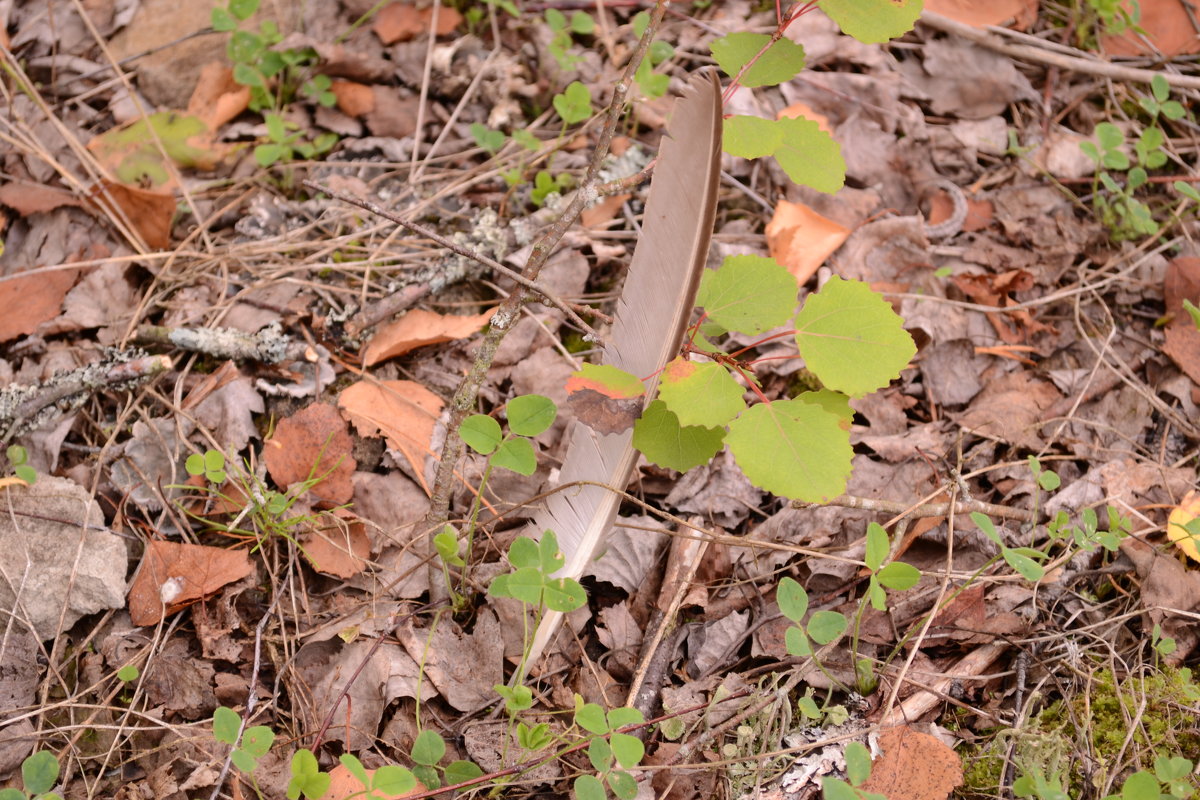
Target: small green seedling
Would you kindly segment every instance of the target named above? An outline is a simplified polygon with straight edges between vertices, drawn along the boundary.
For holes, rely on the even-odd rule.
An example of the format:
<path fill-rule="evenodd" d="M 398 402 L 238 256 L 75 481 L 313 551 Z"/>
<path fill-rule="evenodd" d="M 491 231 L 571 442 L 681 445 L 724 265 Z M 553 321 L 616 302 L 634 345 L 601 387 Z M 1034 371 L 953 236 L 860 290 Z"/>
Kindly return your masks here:
<path fill-rule="evenodd" d="M 329 132 L 320 134 L 310 142 L 304 140 L 297 124 L 285 120 L 279 114 L 267 113 L 264 118 L 268 134 L 268 143 L 255 146 L 254 155 L 257 163 L 264 168 L 279 163 L 287 163 L 298 157 L 305 159 L 312 159 L 329 151 L 337 142 L 337 135 Z"/>
<path fill-rule="evenodd" d="M 189 455 L 185 462 L 185 468 L 189 475 L 196 476 L 204 476 L 207 481 L 213 484 L 223 484 L 227 478 L 224 455 L 220 450 L 208 449 L 202 454 L 196 453 Z"/>
<path fill-rule="evenodd" d="M 14 475 L 28 485 L 32 485 L 36 480 L 37 475 L 35 470 L 27 464 L 28 454 L 25 448 L 19 445 L 10 445 L 6 450 L 6 454 L 9 461 L 13 468 Z"/>
<path fill-rule="evenodd" d="M 542 207 L 549 196 L 553 193 L 561 194 L 572 186 L 574 182 L 570 175 L 563 173 L 553 176 L 547 170 L 541 170 L 535 176 L 534 184 L 531 193 L 531 201 L 538 207 Z"/>
<path fill-rule="evenodd" d="M 565 88 L 563 92 L 554 96 L 552 100 L 553 107 L 563 121 L 565 125 L 573 125 L 587 120 L 593 114 L 592 99 L 590 89 L 579 81 L 574 81 Z"/>
<path fill-rule="evenodd" d="M 808 610 L 809 599 L 806 591 L 796 580 L 785 576 L 777 586 L 776 599 L 782 614 L 794 623 L 785 630 L 785 645 L 788 653 L 794 656 L 806 657 L 814 655 L 812 643 L 823 646 L 834 641 L 844 633 L 848 625 L 846 617 L 838 612 L 823 610 L 812 613 L 806 627 L 803 623 Z"/>
<path fill-rule="evenodd" d="M 275 733 L 267 726 L 252 726 L 242 731 L 242 719 L 236 712 L 227 707 L 221 706 L 215 710 L 213 720 L 213 735 L 216 740 L 233 746 L 231 759 L 234 765 L 247 774 L 252 774 L 257 767 L 259 759 L 266 755 L 275 740 Z"/>
<path fill-rule="evenodd" d="M 605 784 L 620 800 L 632 800 L 638 793 L 638 782 L 626 770 L 636 767 L 645 755 L 644 745 L 637 737 L 619 731 L 622 727 L 644 724 L 644 717 L 640 711 L 626 707 L 616 708 L 606 712 L 596 703 L 584 703 L 582 697 L 575 694 L 575 724 L 593 735 L 588 746 L 588 758 L 597 775 L 582 775 L 575 779 L 573 786 L 578 800 L 602 800 L 606 797 Z"/>
<path fill-rule="evenodd" d="M 0 790 L 0 800 L 62 800 L 60 795 L 51 791 L 56 785 L 60 771 L 60 766 L 56 757 L 48 751 L 38 751 L 25 759 L 21 766 L 21 771 L 24 790 L 9 788 Z"/>
<path fill-rule="evenodd" d="M 118 679 L 126 683 L 134 682 L 140 675 L 140 669 L 135 665 L 129 664 L 120 668 L 117 673 Z"/>
<path fill-rule="evenodd" d="M 849 742 L 844 750 L 847 780 L 831 777 L 821 778 L 822 800 L 884 800 L 884 795 L 863 791 L 860 787 L 871 775 L 871 756 L 866 747 L 860 742 Z"/>
<path fill-rule="evenodd" d="M 1005 545 L 990 518 L 979 512 L 972 512 L 970 516 L 972 520 L 985 535 L 1000 547 L 1001 555 L 1007 564 L 1028 580 L 1032 582 L 1040 581 L 1044 576 L 1046 570 L 1034 559 L 1044 559 L 1047 554 L 1032 548 L 1011 548 Z"/>

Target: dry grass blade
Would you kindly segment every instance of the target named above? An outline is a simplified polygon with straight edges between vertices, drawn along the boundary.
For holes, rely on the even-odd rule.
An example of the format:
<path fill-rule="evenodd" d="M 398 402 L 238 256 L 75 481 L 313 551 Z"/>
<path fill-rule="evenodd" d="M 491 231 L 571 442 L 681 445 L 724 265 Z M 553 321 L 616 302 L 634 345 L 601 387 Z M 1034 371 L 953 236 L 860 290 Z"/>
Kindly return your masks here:
<path fill-rule="evenodd" d="M 684 96 L 677 102 L 656 166 L 647 203 L 645 223 L 616 312 L 610 347 L 606 348 L 605 362 L 641 377 L 648 376 L 646 397 L 653 397 L 660 370 L 679 349 L 692 309 L 713 226 L 719 171 L 721 124 L 720 86 L 713 72 L 694 75 Z M 554 530 L 567 561 L 559 577 L 579 578 L 612 523 L 622 497 L 604 486 L 624 489 L 636 458 L 631 431 L 603 436 L 580 424 L 575 428 L 561 472 L 561 484 L 570 488 L 549 497 L 546 509 L 534 520 L 539 531 Z M 548 611 L 534 637 L 526 663 L 531 664 L 541 653 L 561 622 L 560 613 Z"/>

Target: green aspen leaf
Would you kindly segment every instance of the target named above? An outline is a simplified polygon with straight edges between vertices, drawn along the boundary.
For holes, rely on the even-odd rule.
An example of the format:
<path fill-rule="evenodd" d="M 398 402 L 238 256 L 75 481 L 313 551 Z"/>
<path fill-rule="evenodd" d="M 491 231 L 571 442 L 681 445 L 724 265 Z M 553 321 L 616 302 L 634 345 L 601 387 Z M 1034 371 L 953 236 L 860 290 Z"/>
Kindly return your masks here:
<path fill-rule="evenodd" d="M 780 581 L 776 591 L 776 600 L 784 616 L 794 622 L 801 622 L 807 612 L 809 600 L 805 590 L 797 581 L 785 575 Z"/>
<path fill-rule="evenodd" d="M 578 371 L 572 373 L 566 384 L 567 393 L 572 394 L 589 388 L 608 397 L 626 399 L 641 397 L 646 390 L 640 378 L 610 365 L 601 365 L 585 363 Z"/>
<path fill-rule="evenodd" d="M 476 764 L 470 761 L 464 760 L 455 760 L 445 768 L 445 779 L 448 785 L 452 785 L 464 783 L 468 781 L 475 780 L 483 775 L 483 770 Z"/>
<path fill-rule="evenodd" d="M 832 194 L 844 186 L 846 166 L 837 142 L 814 121 L 796 117 L 777 120 L 772 123 L 780 127 L 780 145 L 774 149 L 773 154 L 784 171 L 793 182 L 811 187 L 819 191 Z"/>
<path fill-rule="evenodd" d="M 607 718 L 599 704 L 591 703 L 584 704 L 577 701 L 574 719 L 575 723 L 591 733 L 601 735 L 609 732 Z"/>
<path fill-rule="evenodd" d="M 822 389 L 817 391 L 802 393 L 791 399 L 801 402 L 815 405 L 839 417 L 845 430 L 849 431 L 855 412 L 849 405 L 849 399 L 845 394 L 827 389 Z"/>
<path fill-rule="evenodd" d="M 269 751 L 275 739 L 275 733 L 268 726 L 259 725 L 249 727 L 244 733 L 241 744 L 242 748 L 254 758 L 261 758 Z"/>
<path fill-rule="evenodd" d="M 636 737 L 628 734 L 612 733 L 610 737 L 610 746 L 617 763 L 624 768 L 632 768 L 638 765 L 644 756 L 645 752 L 643 743 Z"/>
<path fill-rule="evenodd" d="M 871 770 L 871 757 L 869 751 L 862 743 L 855 741 L 847 744 L 844 751 L 847 776 L 852 785 L 859 786 L 869 778 Z"/>
<path fill-rule="evenodd" d="M 688 426 L 718 427 L 726 425 L 747 407 L 742 396 L 745 390 L 732 376 L 727 368 L 714 362 L 695 362 L 676 357 L 663 370 L 659 390 L 659 397 L 678 418 L 681 425 Z"/>
<path fill-rule="evenodd" d="M 777 401 L 753 406 L 730 424 L 725 442 L 747 478 L 756 486 L 779 496 L 810 502 L 821 502 L 842 494 L 851 471 L 852 450 L 846 433 L 841 427 L 837 417 L 816 406 L 794 401 Z"/>
<path fill-rule="evenodd" d="M 705 270 L 701 278 L 696 304 L 704 308 L 707 316 L 727 330 L 757 335 L 787 323 L 796 306 L 798 287 L 795 278 L 772 258 L 752 255 L 728 256 L 717 270 Z"/>
<path fill-rule="evenodd" d="M 417 780 L 415 776 L 409 769 L 394 765 L 386 765 L 377 769 L 372 777 L 371 788 L 390 795 L 404 795 L 409 793 L 417 786 Z"/>
<path fill-rule="evenodd" d="M 725 152 L 736 157 L 753 159 L 771 155 L 783 144 L 784 130 L 776 121 L 751 116 L 735 115 L 724 120 L 722 145 Z"/>
<path fill-rule="evenodd" d="M 821 0 L 820 9 L 835 21 L 844 33 L 864 43 L 882 43 L 901 36 L 912 29 L 922 10 L 923 0 Z"/>
<path fill-rule="evenodd" d="M 777 85 L 791 80 L 804 66 L 805 55 L 803 47 L 784 37 L 771 44 L 771 35 L 739 32 L 729 34 L 712 42 L 710 46 L 713 56 L 722 70 L 731 77 L 736 77 L 741 69 L 765 48 L 767 48 L 741 76 L 740 84 L 747 88 Z"/>
<path fill-rule="evenodd" d="M 536 471 L 537 465 L 536 455 L 532 445 L 528 439 L 518 437 L 503 441 L 492 456 L 492 463 L 496 466 L 502 467 L 526 476 L 531 475 Z"/>
<path fill-rule="evenodd" d="M 796 338 L 799 350 L 809 368 L 825 386 L 852 395 L 862 395 L 880 388 L 899 375 L 916 351 L 912 337 L 902 328 L 903 322 L 884 298 L 870 289 L 865 283 L 844 280 L 834 275 L 819 292 L 809 296 L 796 319 Z"/>
<path fill-rule="evenodd" d="M 808 635 L 819 645 L 826 645 L 835 640 L 845 632 L 848 623 L 846 617 L 842 614 L 834 611 L 822 610 L 814 613 L 807 626 Z"/>
<path fill-rule="evenodd" d="M 413 761 L 418 764 L 430 766 L 437 764 L 446 753 L 446 745 L 444 739 L 434 731 L 426 729 L 420 732 L 413 743 L 411 754 Z"/>
<path fill-rule="evenodd" d="M 866 537 L 865 562 L 868 569 L 872 572 L 878 572 L 882 566 L 890 550 L 890 540 L 884 528 L 877 523 L 872 522 L 868 525 Z"/>
<path fill-rule="evenodd" d="M 238 714 L 228 707 L 220 706 L 215 710 L 213 718 L 213 735 L 216 740 L 228 744 L 236 744 L 241 725 L 241 720 Z"/>
<path fill-rule="evenodd" d="M 532 394 L 515 397 L 506 404 L 506 412 L 509 428 L 512 432 L 521 436 L 537 436 L 549 428 L 556 419 L 557 408 L 551 399 L 541 395 Z"/>
<path fill-rule="evenodd" d="M 599 779 L 592 775 L 581 775 L 574 780 L 573 786 L 573 790 L 576 800 L 607 800 L 607 795 L 603 784 Z"/>
<path fill-rule="evenodd" d="M 474 450 L 482 455 L 488 455 L 495 451 L 502 441 L 503 437 L 500 425 L 496 420 L 488 416 L 480 414 L 475 414 L 466 418 L 460 427 L 459 434 L 463 441 Z"/>
<path fill-rule="evenodd" d="M 796 626 L 791 626 L 785 630 L 785 646 L 789 654 L 793 656 L 806 657 L 813 655 L 811 644 L 807 636 L 802 629 Z"/>
<path fill-rule="evenodd" d="M 545 579 L 543 601 L 548 609 L 563 613 L 568 613 L 582 607 L 587 601 L 586 591 L 577 581 L 567 578 Z"/>
<path fill-rule="evenodd" d="M 721 428 L 709 428 L 701 426 L 681 426 L 677 416 L 667 408 L 663 401 L 655 400 L 646 409 L 642 416 L 634 423 L 633 444 L 650 461 L 659 466 L 684 472 L 709 461 L 722 447 L 725 431 Z"/>
<path fill-rule="evenodd" d="M 558 546 L 556 534 L 550 530 L 546 530 L 538 543 L 539 559 L 539 569 L 546 575 L 550 575 L 565 565 L 565 558 Z"/>
<path fill-rule="evenodd" d="M 897 561 L 884 566 L 878 573 L 879 582 L 886 588 L 898 591 L 902 591 L 913 587 L 920 581 L 921 573 L 917 568 L 909 564 Z"/>
<path fill-rule="evenodd" d="M 22 779 L 26 791 L 32 795 L 42 794 L 50 791 L 57 781 L 60 771 L 60 765 L 54 754 L 46 750 L 40 750 L 25 759 L 21 766 Z"/>

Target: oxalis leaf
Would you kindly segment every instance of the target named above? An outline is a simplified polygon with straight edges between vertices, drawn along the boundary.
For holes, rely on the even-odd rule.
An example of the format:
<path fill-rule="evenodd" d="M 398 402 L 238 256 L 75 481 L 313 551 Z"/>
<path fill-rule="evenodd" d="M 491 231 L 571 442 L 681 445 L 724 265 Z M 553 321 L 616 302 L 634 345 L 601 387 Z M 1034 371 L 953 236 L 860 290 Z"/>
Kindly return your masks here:
<path fill-rule="evenodd" d="M 756 486 L 777 495 L 809 502 L 822 502 L 842 493 L 851 471 L 852 450 L 845 431 L 840 427 L 838 417 L 814 405 L 795 400 L 756 404 L 730 423 L 726 443 L 745 476 Z"/>
<path fill-rule="evenodd" d="M 923 0 L 822 0 L 819 8 L 837 23 L 843 32 L 865 43 L 881 43 L 896 38 L 911 30 L 923 7 Z"/>
<path fill-rule="evenodd" d="M 808 367 L 827 387 L 852 395 L 862 395 L 880 388 L 896 377 L 917 351 L 912 338 L 902 327 L 903 321 L 883 298 L 861 282 L 844 280 L 835 276 L 817 293 L 809 296 L 796 319 L 796 338 L 799 350 Z"/>
<path fill-rule="evenodd" d="M 742 76 L 740 83 L 747 88 L 777 85 L 791 80 L 804 66 L 805 53 L 803 47 L 787 39 L 779 39 L 768 48 Z M 710 48 L 720 68 L 731 77 L 736 77 L 743 66 L 770 43 L 770 35 L 742 32 L 729 34 L 712 42 Z"/>
<path fill-rule="evenodd" d="M 722 447 L 725 431 L 721 428 L 711 428 L 699 426 L 681 426 L 677 416 L 667 408 L 663 401 L 655 400 L 646 409 L 642 416 L 634 425 L 633 444 L 649 461 L 660 466 L 685 472 L 710 460 Z"/>
<path fill-rule="evenodd" d="M 727 330 L 757 335 L 786 323 L 796 306 L 798 289 L 796 279 L 772 258 L 752 255 L 728 256 L 717 270 L 705 270 L 702 276 L 696 304 L 704 308 L 707 316 Z"/>
<path fill-rule="evenodd" d="M 663 371 L 658 396 L 678 418 L 681 425 L 712 427 L 724 426 L 747 407 L 742 397 L 744 389 L 730 374 L 728 369 L 714 362 L 691 362 L 678 357 L 669 363 Z"/>

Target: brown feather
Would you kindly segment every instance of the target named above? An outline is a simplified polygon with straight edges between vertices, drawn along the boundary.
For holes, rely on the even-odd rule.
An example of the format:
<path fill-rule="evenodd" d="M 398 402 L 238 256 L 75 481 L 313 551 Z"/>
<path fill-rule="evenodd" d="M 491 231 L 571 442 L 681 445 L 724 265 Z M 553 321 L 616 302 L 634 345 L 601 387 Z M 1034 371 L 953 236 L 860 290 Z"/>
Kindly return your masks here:
<path fill-rule="evenodd" d="M 678 353 L 693 309 L 700 277 L 706 262 L 715 215 L 720 166 L 722 115 L 720 86 L 714 71 L 709 70 L 693 75 L 683 96 L 677 101 L 661 146 L 651 183 L 642 230 L 617 307 L 609 343 L 605 347 L 604 362 L 646 379 L 648 402 L 656 392 L 661 368 Z M 554 530 L 567 564 L 555 576 L 579 579 L 611 526 L 622 499 L 617 493 L 596 485 L 572 486 L 552 495 L 534 521 L 538 531 Z M 603 436 L 577 422 L 560 474 L 560 486 L 587 480 L 622 490 L 627 486 L 636 458 L 631 431 Z M 560 613 L 548 611 L 537 630 L 526 664 L 531 665 L 538 658 L 561 622 Z"/>

